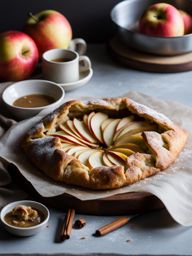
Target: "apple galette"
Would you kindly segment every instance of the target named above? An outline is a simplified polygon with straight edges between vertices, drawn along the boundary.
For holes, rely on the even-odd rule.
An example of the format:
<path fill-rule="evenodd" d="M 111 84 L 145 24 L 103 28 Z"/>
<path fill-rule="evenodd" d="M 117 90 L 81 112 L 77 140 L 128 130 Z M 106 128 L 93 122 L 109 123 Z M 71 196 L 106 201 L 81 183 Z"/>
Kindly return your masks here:
<path fill-rule="evenodd" d="M 71 101 L 66 103 L 45 118 L 33 128 L 28 133 L 22 145 L 26 154 L 33 163 L 37 167 L 54 180 L 62 182 L 92 189 L 112 189 L 131 184 L 150 176 L 169 167 L 176 159 L 184 146 L 187 138 L 187 132 L 176 125 L 165 116 L 143 105 L 139 104 L 128 98 L 114 98 L 110 99 L 83 101 Z"/>

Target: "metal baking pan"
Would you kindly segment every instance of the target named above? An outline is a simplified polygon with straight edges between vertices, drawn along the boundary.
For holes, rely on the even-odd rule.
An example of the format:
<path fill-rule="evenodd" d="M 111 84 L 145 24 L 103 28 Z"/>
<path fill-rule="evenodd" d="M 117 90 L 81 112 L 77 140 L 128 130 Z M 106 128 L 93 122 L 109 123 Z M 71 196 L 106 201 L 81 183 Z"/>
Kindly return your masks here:
<path fill-rule="evenodd" d="M 177 37 L 159 37 L 149 36 L 139 33 L 137 29 L 138 22 L 143 13 L 149 5 L 160 2 L 153 0 L 126 0 L 117 4 L 111 11 L 111 18 L 114 24 L 119 37 L 125 44 L 137 50 L 149 53 L 166 56 L 184 54 L 192 51 L 192 34 L 188 34 L 183 36 Z M 175 7 L 186 11 L 190 13 L 192 12 L 192 0 L 182 0 L 166 1 L 166 0 L 162 2 L 165 2 L 174 5 Z"/>

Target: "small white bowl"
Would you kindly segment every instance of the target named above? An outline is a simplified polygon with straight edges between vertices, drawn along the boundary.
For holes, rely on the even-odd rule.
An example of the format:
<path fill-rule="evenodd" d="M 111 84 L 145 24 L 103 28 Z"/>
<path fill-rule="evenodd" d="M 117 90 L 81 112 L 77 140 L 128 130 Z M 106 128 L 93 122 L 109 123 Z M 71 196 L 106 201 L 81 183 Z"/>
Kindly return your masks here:
<path fill-rule="evenodd" d="M 48 208 L 42 204 L 38 202 L 34 201 L 26 200 L 21 200 L 23 201 L 19 201 L 13 202 L 7 205 L 1 210 L 0 217 L 2 223 L 5 229 L 9 232 L 15 235 L 20 236 L 30 236 L 34 235 L 38 233 L 47 225 L 50 215 Z M 13 226 L 7 223 L 4 218 L 7 213 L 9 212 L 18 205 L 22 205 L 31 206 L 31 207 L 41 211 L 44 215 L 45 217 L 44 221 L 37 225 L 30 227 L 19 227 Z"/>
<path fill-rule="evenodd" d="M 65 95 L 65 92 L 63 88 L 55 83 L 50 81 L 44 80 L 39 80 L 33 79 L 35 80 L 26 80 L 14 83 L 5 89 L 2 95 L 2 98 L 6 105 L 8 110 L 11 114 L 12 115 L 19 120 L 22 120 L 33 116 L 37 114 L 42 110 L 48 107 L 53 107 L 58 104 L 62 101 Z M 14 101 L 19 98 L 27 95 L 31 95 L 32 94 L 43 94 L 49 96 L 51 96 L 55 100 L 54 102 L 50 104 L 45 106 L 39 107 L 30 108 L 13 106 Z"/>

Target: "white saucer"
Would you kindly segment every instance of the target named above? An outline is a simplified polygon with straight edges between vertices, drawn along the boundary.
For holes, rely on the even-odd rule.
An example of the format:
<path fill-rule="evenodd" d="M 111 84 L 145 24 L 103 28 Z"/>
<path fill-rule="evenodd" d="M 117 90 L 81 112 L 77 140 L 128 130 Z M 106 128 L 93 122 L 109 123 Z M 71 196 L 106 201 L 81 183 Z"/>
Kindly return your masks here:
<path fill-rule="evenodd" d="M 93 71 L 91 67 L 90 69 L 82 72 L 80 70 L 80 75 L 79 80 L 74 82 L 68 83 L 56 83 L 65 89 L 65 91 L 70 91 L 82 86 L 86 84 L 91 78 L 93 74 Z"/>

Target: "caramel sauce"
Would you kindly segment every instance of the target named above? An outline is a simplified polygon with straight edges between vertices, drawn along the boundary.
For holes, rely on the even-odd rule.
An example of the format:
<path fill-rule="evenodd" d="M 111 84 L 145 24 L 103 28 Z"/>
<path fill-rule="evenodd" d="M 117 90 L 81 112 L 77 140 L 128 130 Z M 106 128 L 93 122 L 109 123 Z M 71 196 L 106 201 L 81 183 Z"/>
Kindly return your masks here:
<path fill-rule="evenodd" d="M 39 94 L 31 94 L 33 95 L 28 95 L 21 97 L 14 101 L 13 106 L 22 107 L 28 108 L 41 107 L 48 105 L 54 102 L 55 100 L 51 96 Z"/>

